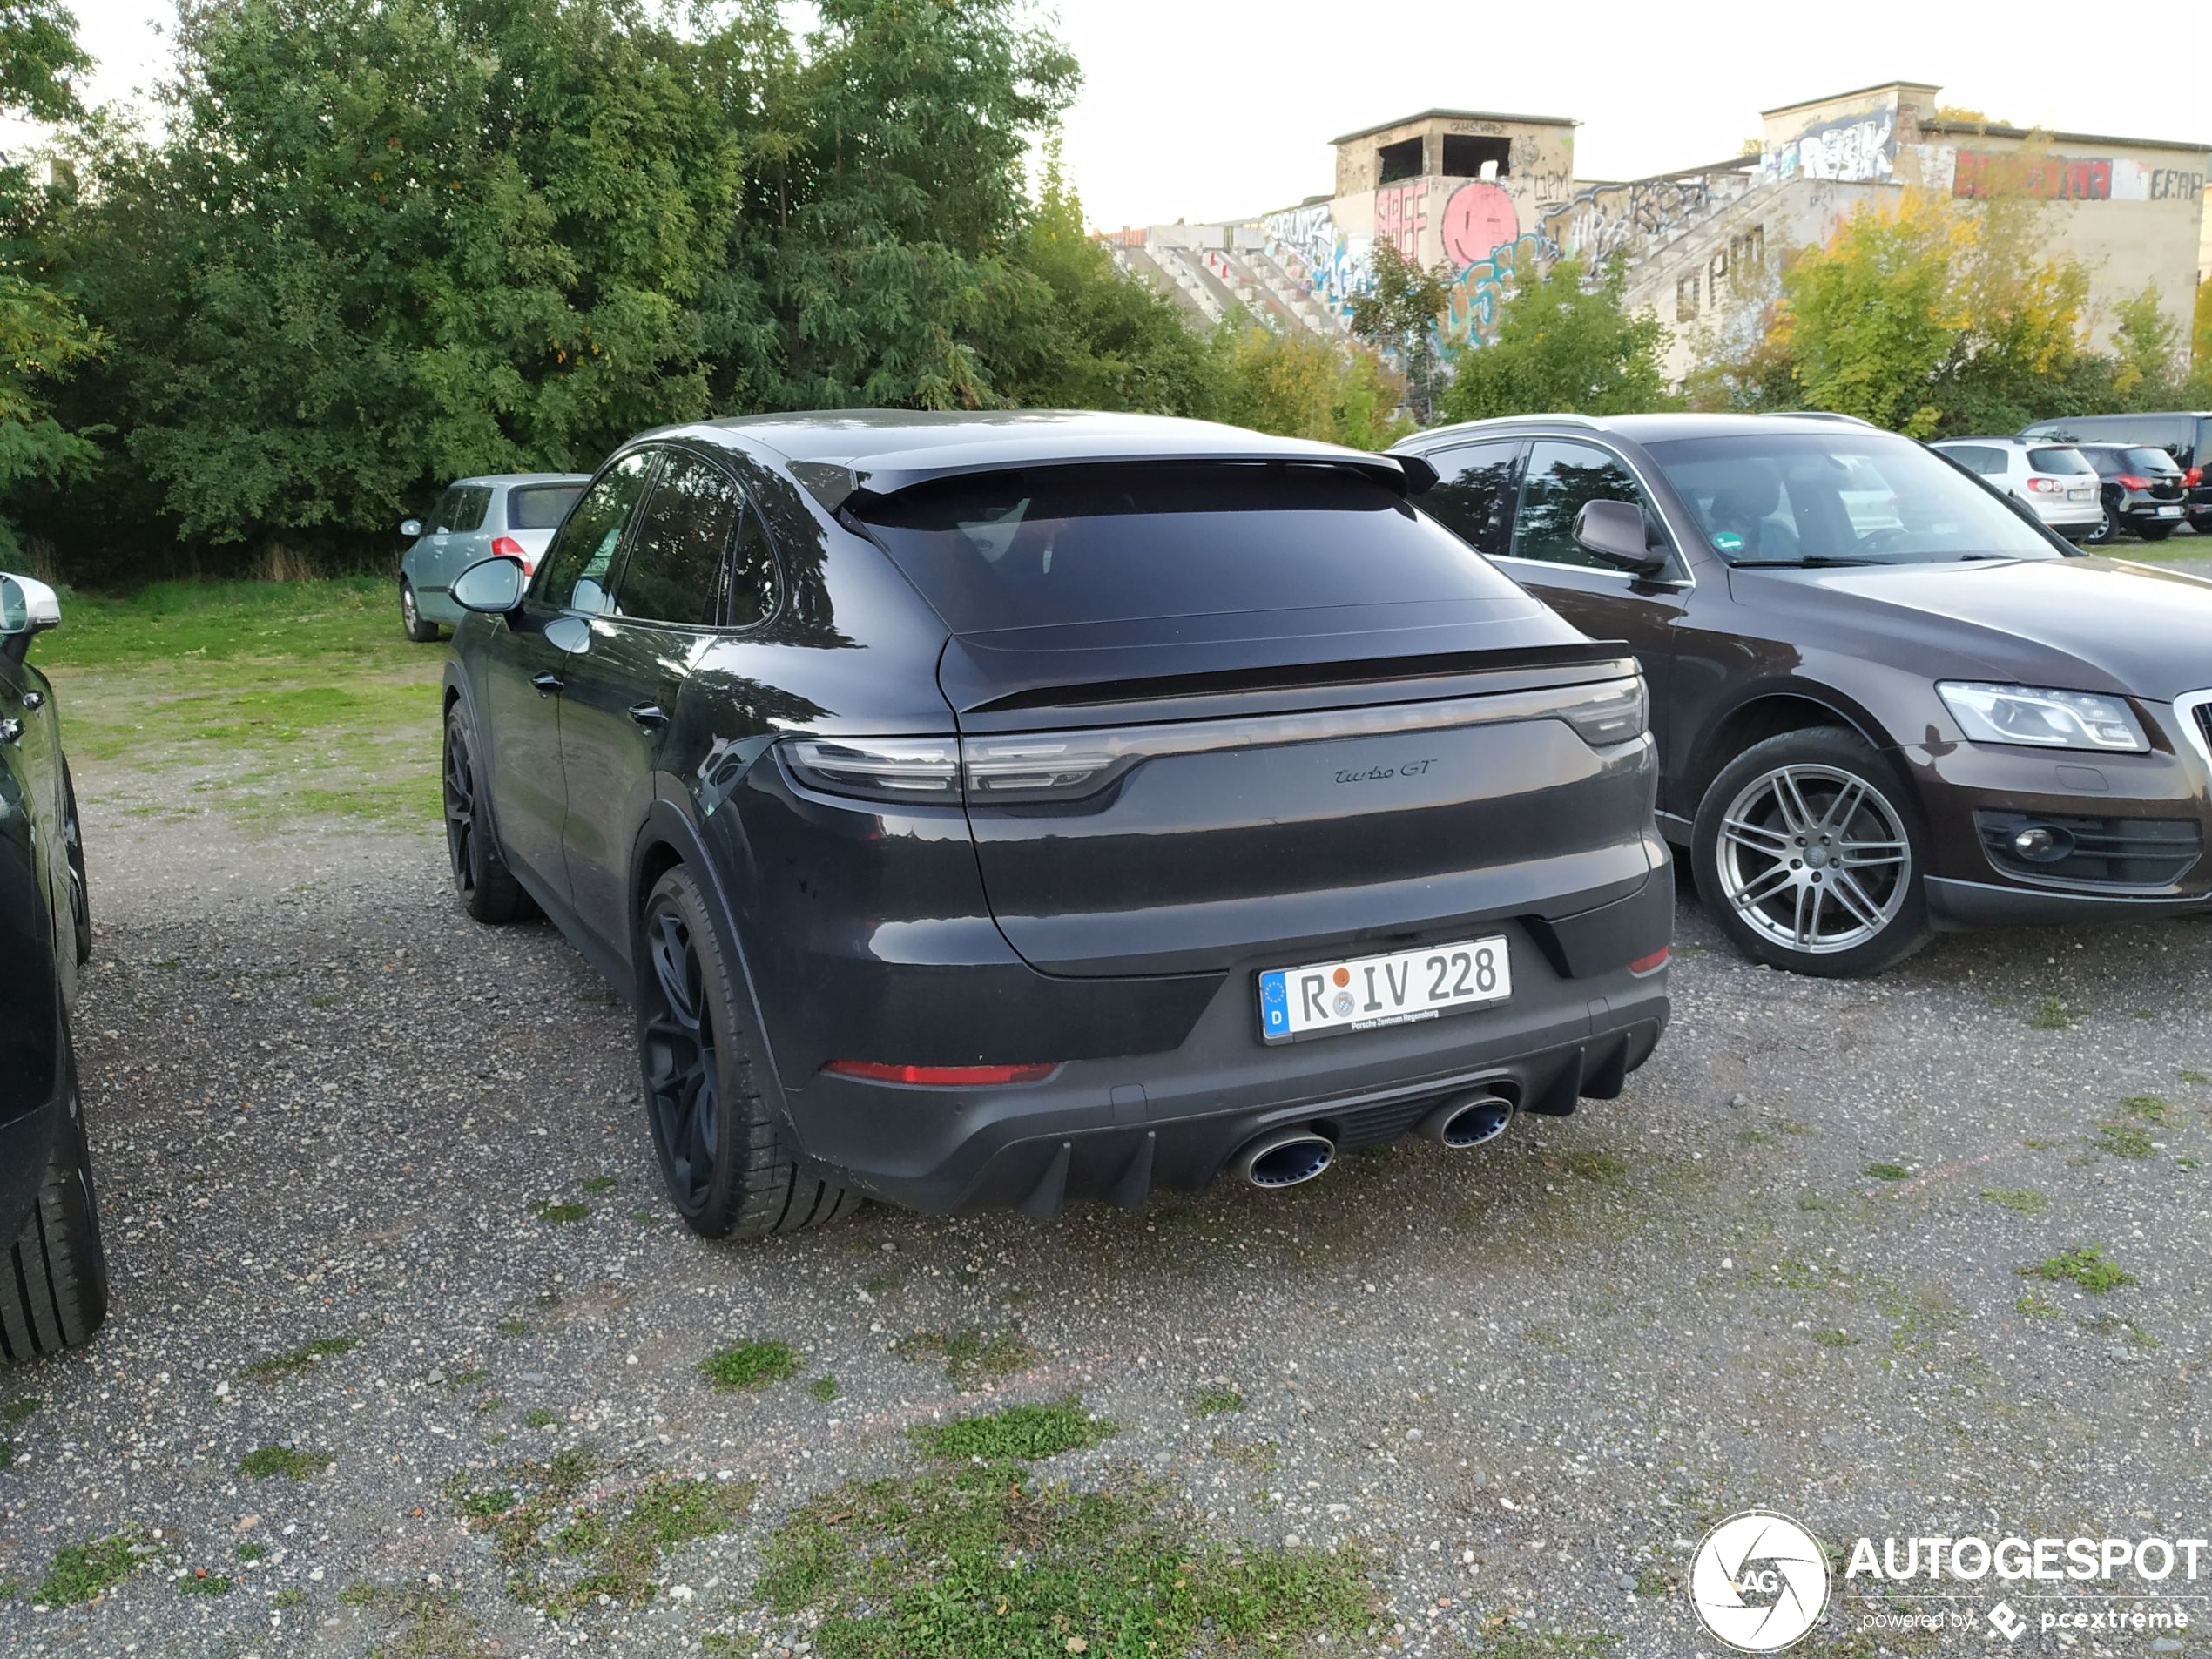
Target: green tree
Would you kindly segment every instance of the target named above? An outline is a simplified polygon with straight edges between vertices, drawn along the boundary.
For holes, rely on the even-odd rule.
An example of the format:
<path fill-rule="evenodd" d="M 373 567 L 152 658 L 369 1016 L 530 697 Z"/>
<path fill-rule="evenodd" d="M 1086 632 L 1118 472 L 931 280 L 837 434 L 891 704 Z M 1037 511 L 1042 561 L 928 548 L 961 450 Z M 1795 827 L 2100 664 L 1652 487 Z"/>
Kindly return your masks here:
<path fill-rule="evenodd" d="M 90 439 L 57 417 L 51 405 L 57 385 L 102 347 L 100 337 L 65 293 L 39 280 L 28 263 L 37 225 L 50 206 L 24 166 L 0 160 L 0 558 L 13 559 L 22 549 L 16 521 L 17 502 L 26 487 L 56 485 L 87 469 L 97 453 Z M 0 0 L 0 113 L 52 123 L 74 120 L 83 114 L 70 80 L 91 61 L 76 43 L 74 16 L 52 0 Z"/>
<path fill-rule="evenodd" d="M 1412 428 L 1397 413 L 1406 394 L 1403 378 L 1371 349 L 1302 329 L 1270 330 L 1240 313 L 1225 320 L 1212 339 L 1219 380 L 1217 418 L 1262 431 L 1325 441 L 1371 450 L 1386 448 Z"/>
<path fill-rule="evenodd" d="M 1440 401 L 1447 419 L 1459 421 L 1540 411 L 1616 414 L 1663 408 L 1671 405 L 1662 361 L 1672 334 L 1649 310 L 1630 314 L 1625 304 L 1626 270 L 1616 259 L 1592 280 L 1579 260 L 1563 257 L 1534 280 L 1521 281 L 1500 308 L 1495 336 L 1487 345 L 1469 345 L 1456 358 L 1454 378 Z"/>
<path fill-rule="evenodd" d="M 1349 321 L 1352 334 L 1394 355 L 1403 371 L 1407 388 L 1407 402 L 1417 420 L 1426 422 L 1433 413 L 1439 360 L 1436 340 L 1439 320 L 1449 303 L 1451 273 L 1445 266 L 1426 272 L 1388 240 L 1377 239 L 1372 254 L 1373 286 L 1352 300 Z"/>
<path fill-rule="evenodd" d="M 2137 409 L 2168 408 L 2180 399 L 2189 357 L 2183 329 L 2166 315 L 2155 284 L 2148 284 L 2139 293 L 2116 304 L 2113 353 L 2113 394 L 2121 408 Z"/>

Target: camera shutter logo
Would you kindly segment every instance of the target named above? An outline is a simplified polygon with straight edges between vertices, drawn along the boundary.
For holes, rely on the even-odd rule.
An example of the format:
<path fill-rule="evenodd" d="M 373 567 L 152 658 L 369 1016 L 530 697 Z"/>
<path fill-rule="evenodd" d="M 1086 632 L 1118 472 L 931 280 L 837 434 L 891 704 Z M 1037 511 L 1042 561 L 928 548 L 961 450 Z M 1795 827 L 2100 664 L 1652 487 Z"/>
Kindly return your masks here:
<path fill-rule="evenodd" d="M 1794 1521 L 1770 1512 L 1751 1510 L 1730 1517 L 1717 1524 L 1701 1542 L 1692 1564 L 1689 1591 L 1694 1608 L 1706 1629 L 1719 1641 L 1743 1652 L 1776 1653 L 1800 1641 L 1818 1622 L 1828 1601 L 1830 1569 L 1818 1540 Z"/>

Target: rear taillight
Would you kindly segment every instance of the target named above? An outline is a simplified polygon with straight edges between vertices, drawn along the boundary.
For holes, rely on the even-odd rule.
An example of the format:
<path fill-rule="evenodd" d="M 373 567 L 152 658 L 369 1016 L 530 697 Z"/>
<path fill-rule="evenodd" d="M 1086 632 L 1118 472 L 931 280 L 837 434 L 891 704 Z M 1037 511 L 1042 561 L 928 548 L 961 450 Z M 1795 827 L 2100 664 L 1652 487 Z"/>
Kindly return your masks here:
<path fill-rule="evenodd" d="M 828 792 L 880 801 L 958 803 L 961 799 L 960 757 L 956 738 L 920 738 L 792 739 L 782 745 L 788 765 L 800 782 Z"/>
<path fill-rule="evenodd" d="M 510 536 L 502 535 L 495 538 L 490 546 L 491 556 L 513 558 L 522 563 L 526 572 L 531 570 L 532 562 L 521 543 Z"/>
<path fill-rule="evenodd" d="M 2037 475 L 2032 475 L 2026 480 L 2028 490 L 2037 493 L 2057 493 L 2062 491 L 2066 486 L 2057 478 Z"/>
<path fill-rule="evenodd" d="M 1655 952 L 1632 961 L 1628 966 L 1632 974 L 1643 975 L 1655 972 L 1666 965 L 1669 956 L 1669 948 L 1662 947 Z"/>
<path fill-rule="evenodd" d="M 967 1087 L 1002 1085 L 1042 1081 L 1055 1069 L 1052 1062 L 1001 1065 L 923 1066 L 843 1060 L 829 1062 L 823 1069 L 827 1073 L 871 1081 L 927 1086 Z"/>
<path fill-rule="evenodd" d="M 2151 481 L 2146 477 L 2135 475 L 2117 475 L 2115 482 L 2124 487 L 2134 489 L 2149 489 Z"/>
<path fill-rule="evenodd" d="M 2192 489 L 2201 487 L 2203 477 L 2203 468 L 2200 465 L 2189 468 L 2184 475 L 2183 482 L 2186 486 Z"/>

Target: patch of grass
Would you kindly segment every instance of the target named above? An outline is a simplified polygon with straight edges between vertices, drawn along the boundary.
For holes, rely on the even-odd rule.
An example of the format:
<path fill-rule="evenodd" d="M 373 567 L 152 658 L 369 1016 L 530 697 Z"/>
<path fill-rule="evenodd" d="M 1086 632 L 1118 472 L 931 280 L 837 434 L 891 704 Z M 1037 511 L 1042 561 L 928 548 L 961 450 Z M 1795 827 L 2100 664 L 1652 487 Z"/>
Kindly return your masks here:
<path fill-rule="evenodd" d="M 2021 1276 L 2052 1282 L 2068 1282 L 2092 1294 L 2101 1294 L 2139 1282 L 2108 1257 L 2101 1244 L 2081 1245 L 2018 1270 Z"/>
<path fill-rule="evenodd" d="M 480 1386 L 489 1379 L 490 1372 L 486 1369 L 471 1367 L 451 1374 L 447 1378 L 447 1386 L 453 1390 L 464 1390 Z"/>
<path fill-rule="evenodd" d="M 2124 1097 L 2119 1103 L 2120 1109 L 2129 1115 L 2153 1122 L 2162 1123 L 2168 1121 L 2172 1109 L 2169 1103 L 2159 1095 L 2145 1094 Z"/>
<path fill-rule="evenodd" d="M 341 1605 L 358 1608 L 376 1605 L 382 1593 L 377 1586 L 365 1581 L 356 1581 L 347 1586 L 339 1592 L 338 1599 Z"/>
<path fill-rule="evenodd" d="M 239 1543 L 233 1553 L 239 1561 L 248 1562 L 256 1561 L 265 1558 L 268 1552 L 266 1546 L 258 1542 L 248 1541 Z"/>
<path fill-rule="evenodd" d="M 530 1328 L 527 1321 L 518 1317 L 511 1317 L 502 1320 L 494 1327 L 496 1334 L 509 1339 L 519 1338 L 528 1335 Z"/>
<path fill-rule="evenodd" d="M 2043 996 L 2030 1014 L 2027 1022 L 2032 1029 L 2057 1030 L 2068 1028 L 2076 1023 L 2083 1010 L 2067 1004 L 2056 994 Z"/>
<path fill-rule="evenodd" d="M 1838 1349 L 1858 1345 L 1860 1339 L 1840 1329 L 1824 1329 L 1813 1332 L 1813 1340 L 1819 1345 L 1833 1349 Z"/>
<path fill-rule="evenodd" d="M 212 1573 L 200 1568 L 176 1581 L 179 1594 L 206 1595 L 222 1595 L 229 1594 L 235 1585 L 228 1575 Z"/>
<path fill-rule="evenodd" d="M 789 1345 L 777 1339 L 727 1345 L 709 1354 L 697 1367 L 718 1392 L 755 1391 L 791 1378 L 799 1368 L 799 1356 Z"/>
<path fill-rule="evenodd" d="M 807 1386 L 807 1391 L 813 1399 L 825 1402 L 832 1401 L 840 1397 L 840 1387 L 833 1375 L 826 1374 L 812 1380 Z"/>
<path fill-rule="evenodd" d="M 535 1430 L 551 1426 L 559 1420 L 556 1413 L 544 1407 L 532 1407 L 524 1413 L 521 1420 L 524 1427 Z"/>
<path fill-rule="evenodd" d="M 45 1578 L 34 1593 L 35 1602 L 54 1607 L 78 1605 L 94 1601 L 126 1578 L 141 1559 L 133 1534 L 123 1533 L 64 1547 L 56 1552 Z"/>
<path fill-rule="evenodd" d="M 43 1398 L 36 1396 L 22 1396 L 8 1401 L 0 1407 L 0 1425 L 9 1428 L 17 1427 L 43 1405 Z"/>
<path fill-rule="evenodd" d="M 604 1468 L 590 1453 L 574 1447 L 544 1462 L 520 1464 L 509 1472 L 518 1485 L 486 1493 L 456 1492 L 456 1507 L 473 1529 L 486 1534 L 507 1572 L 509 1595 L 556 1617 L 565 1617 L 605 1596 L 619 1605 L 639 1606 L 653 1596 L 660 1559 L 686 1542 L 726 1532 L 753 1499 L 751 1483 L 675 1477 L 658 1473 L 631 1487 L 593 1490 Z"/>
<path fill-rule="evenodd" d="M 2114 1120 L 2100 1123 L 2098 1136 L 2088 1143 L 2094 1150 L 2132 1160 L 2150 1157 L 2156 1150 L 2151 1133 L 2137 1124 Z"/>
<path fill-rule="evenodd" d="M 273 1380 L 300 1372 L 327 1359 L 350 1351 L 358 1345 L 358 1339 L 349 1336 L 315 1339 L 293 1349 L 248 1364 L 237 1373 L 241 1379 L 260 1381 Z"/>
<path fill-rule="evenodd" d="M 2077 1321 L 2080 1328 L 2090 1334 L 2108 1339 L 2124 1339 L 2129 1345 L 2142 1350 L 2157 1350 L 2164 1345 L 2161 1339 L 2133 1321 L 2123 1320 L 2109 1313 L 2101 1312 Z"/>
<path fill-rule="evenodd" d="M 948 1332 L 919 1331 L 894 1345 L 894 1349 L 911 1363 L 934 1357 L 942 1361 L 948 1380 L 964 1390 L 982 1377 L 1006 1377 L 1028 1367 L 1038 1359 L 1036 1352 L 1020 1338 L 1008 1332 L 985 1334 L 972 1327 Z"/>
<path fill-rule="evenodd" d="M 1354 1552 L 1219 1543 L 1195 1538 L 1150 1487 L 1089 1492 L 1034 1486 L 1019 1463 L 961 1467 L 907 1479 L 849 1484 L 802 1507 L 766 1539 L 758 1595 L 779 1615 L 807 1615 L 822 1659 L 1050 1659 L 1086 1654 L 1308 1651 L 1319 1636 L 1348 1645 L 1362 1638 L 1378 1606 L 1366 1558 Z"/>
<path fill-rule="evenodd" d="M 1565 1154 L 1564 1163 L 1570 1171 L 1581 1177 L 1609 1184 L 1625 1184 L 1630 1172 L 1630 1166 L 1624 1159 L 1607 1152 L 1588 1150 L 1575 1150 Z"/>
<path fill-rule="evenodd" d="M 995 1413 L 959 1420 L 948 1424 L 921 1426 L 910 1432 L 916 1445 L 926 1455 L 945 1459 L 1005 1462 L 1036 1460 L 1098 1443 L 1118 1431 L 1115 1424 L 1091 1417 L 1073 1397 L 1052 1405 L 1016 1405 Z"/>
<path fill-rule="evenodd" d="M 1885 1181 L 1897 1182 L 1911 1179 L 1912 1171 L 1908 1167 L 1892 1163 L 1877 1162 L 1865 1166 L 1865 1174 L 1871 1177 Z"/>
<path fill-rule="evenodd" d="M 881 1297 L 894 1293 L 903 1287 L 906 1282 L 906 1274 L 900 1270 L 891 1270 L 871 1277 L 861 1286 L 870 1296 Z"/>
<path fill-rule="evenodd" d="M 271 1444 L 258 1447 L 241 1460 L 237 1471 L 241 1476 L 256 1480 L 282 1475 L 295 1481 L 303 1480 L 329 1467 L 335 1460 L 328 1453 L 300 1451 L 287 1446 Z"/>
<path fill-rule="evenodd" d="M 1644 1568 L 1637 1574 L 1635 1594 L 1641 1597 L 1654 1598 L 1669 1595 L 1672 1588 L 1674 1581 L 1663 1569 L 1655 1567 Z"/>
<path fill-rule="evenodd" d="M 580 1203 L 564 1203 L 549 1202 L 541 1205 L 536 1213 L 536 1220 L 551 1224 L 564 1224 L 580 1223 L 591 1214 L 589 1206 Z"/>
<path fill-rule="evenodd" d="M 2062 1311 L 2058 1305 L 2039 1292 L 2029 1291 L 2021 1293 L 2015 1300 L 2015 1310 L 2023 1316 L 2033 1318 L 2048 1318 L 2060 1317 Z"/>
<path fill-rule="evenodd" d="M 390 1640 L 371 1645 L 371 1659 L 489 1659 L 479 1622 L 462 1608 L 460 1594 L 422 1587 L 402 1590 L 361 1583 L 350 1586 L 341 1595 L 341 1602 L 380 1616 L 388 1623 Z"/>
<path fill-rule="evenodd" d="M 307 1592 L 295 1587 L 278 1590 L 270 1598 L 271 1607 L 280 1609 L 288 1609 L 305 1605 L 308 1599 Z"/>
<path fill-rule="evenodd" d="M 759 1650 L 758 1639 L 747 1633 L 709 1632 L 701 1636 L 701 1649 L 706 1659 L 745 1659 Z"/>
<path fill-rule="evenodd" d="M 610 1190 L 617 1184 L 617 1178 L 610 1175 L 602 1175 L 587 1178 L 580 1183 L 581 1190 L 588 1193 L 599 1193 Z"/>
<path fill-rule="evenodd" d="M 1252 1474 L 1271 1474 L 1280 1466 L 1279 1445 L 1273 1440 L 1238 1440 L 1225 1434 L 1217 1434 L 1210 1445 L 1209 1451 Z"/>
<path fill-rule="evenodd" d="M 1247 1402 L 1242 1393 L 1233 1387 L 1221 1385 L 1207 1385 L 1197 1389 L 1187 1399 L 1188 1407 L 1194 1416 L 1200 1417 L 1243 1411 Z"/>
<path fill-rule="evenodd" d="M 2178 1073 L 2181 1082 L 2193 1086 L 2202 1086 L 2212 1083 L 2212 1075 L 2196 1069 L 2184 1069 Z"/>
<path fill-rule="evenodd" d="M 2031 1189 L 1986 1189 L 1980 1195 L 1985 1200 L 2027 1216 L 2040 1216 L 2047 1212 L 2050 1200 L 2043 1192 Z"/>

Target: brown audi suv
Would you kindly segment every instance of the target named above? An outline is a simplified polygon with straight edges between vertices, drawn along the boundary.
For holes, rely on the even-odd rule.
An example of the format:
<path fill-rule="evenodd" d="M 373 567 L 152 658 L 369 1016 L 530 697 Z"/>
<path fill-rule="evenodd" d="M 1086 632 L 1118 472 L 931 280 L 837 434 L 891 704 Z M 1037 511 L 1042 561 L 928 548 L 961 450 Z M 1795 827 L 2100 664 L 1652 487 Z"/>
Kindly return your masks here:
<path fill-rule="evenodd" d="M 1699 891 L 1723 928 L 1747 954 L 1777 966 L 1826 976 L 1870 973 L 1898 961 L 1939 929 L 2024 922 L 2176 914 L 2212 910 L 2212 869 L 2203 859 L 2212 790 L 2212 581 L 2107 557 L 2065 557 L 2068 546 L 1986 485 L 1913 442 L 1839 416 L 1527 416 L 1428 430 L 1400 444 L 1439 473 L 1420 505 L 1592 637 L 1627 641 L 1644 667 L 1661 757 L 1660 826 L 1691 854 Z"/>

